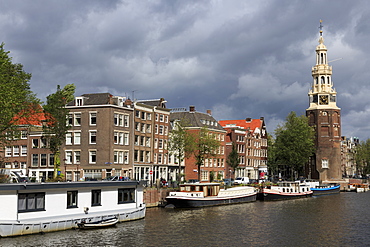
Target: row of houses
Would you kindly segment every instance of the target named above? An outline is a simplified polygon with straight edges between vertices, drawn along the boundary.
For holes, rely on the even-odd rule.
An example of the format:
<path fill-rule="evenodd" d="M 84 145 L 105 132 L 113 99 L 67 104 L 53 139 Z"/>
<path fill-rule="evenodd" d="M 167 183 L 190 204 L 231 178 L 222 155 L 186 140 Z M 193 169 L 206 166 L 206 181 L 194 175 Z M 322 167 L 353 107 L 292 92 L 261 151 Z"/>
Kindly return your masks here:
<path fill-rule="evenodd" d="M 138 100 L 132 101 L 126 97 L 114 96 L 109 93 L 98 93 L 94 94 L 85 94 L 77 97 L 65 106 L 70 111 L 66 122 L 70 127 L 60 151 L 60 173 L 65 175 L 65 180 L 71 181 L 103 179 L 111 176 L 126 177 L 138 180 L 146 180 L 150 183 L 154 183 L 160 179 L 171 181 L 175 180 L 180 173 L 185 180 L 201 178 L 202 182 L 239 176 L 247 176 L 253 179 L 264 177 L 267 172 L 267 135 L 264 119 L 225 120 L 219 121 L 213 118 L 210 109 L 206 113 L 196 112 L 195 107 L 172 109 L 166 107 L 166 102 L 163 98 L 154 100 Z M 42 126 L 43 118 L 42 114 L 31 123 L 19 125 L 21 135 L 6 145 L 5 149 L 1 153 L 3 166 L 7 169 L 29 176 L 33 181 L 45 181 L 53 177 L 54 169 L 54 156 L 50 151 L 43 135 Z M 211 133 L 218 139 L 221 144 L 217 156 L 206 160 L 199 171 L 193 156 L 179 162 L 167 149 L 173 122 L 184 119 L 188 120 L 190 127 L 186 130 L 195 132 L 206 126 Z M 226 160 L 232 148 L 232 142 L 236 145 L 239 155 L 240 164 L 235 172 L 228 166 Z"/>

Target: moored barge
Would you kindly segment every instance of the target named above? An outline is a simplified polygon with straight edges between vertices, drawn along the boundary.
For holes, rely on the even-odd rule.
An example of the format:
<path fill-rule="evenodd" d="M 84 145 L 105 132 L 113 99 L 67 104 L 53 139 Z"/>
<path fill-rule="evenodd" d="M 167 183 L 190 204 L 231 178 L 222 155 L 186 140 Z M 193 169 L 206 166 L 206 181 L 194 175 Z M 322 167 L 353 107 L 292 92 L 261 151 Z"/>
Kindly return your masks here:
<path fill-rule="evenodd" d="M 180 185 L 180 192 L 170 192 L 169 196 L 166 197 L 167 205 L 172 205 L 176 208 L 188 208 L 201 207 L 223 205 L 239 203 L 253 202 L 256 201 L 257 194 L 257 190 L 253 187 L 247 186 L 242 186 L 224 189 L 220 188 L 220 183 L 197 183 L 193 184 L 184 184 Z"/>
<path fill-rule="evenodd" d="M 84 223 L 85 224 L 102 221 L 116 217 L 120 222 L 140 219 L 145 217 L 146 207 L 143 201 L 143 187 L 136 181 L 90 181 L 88 182 L 35 183 L 0 184 L 0 237 L 4 237 L 49 232 L 77 228 L 79 224 Z"/>

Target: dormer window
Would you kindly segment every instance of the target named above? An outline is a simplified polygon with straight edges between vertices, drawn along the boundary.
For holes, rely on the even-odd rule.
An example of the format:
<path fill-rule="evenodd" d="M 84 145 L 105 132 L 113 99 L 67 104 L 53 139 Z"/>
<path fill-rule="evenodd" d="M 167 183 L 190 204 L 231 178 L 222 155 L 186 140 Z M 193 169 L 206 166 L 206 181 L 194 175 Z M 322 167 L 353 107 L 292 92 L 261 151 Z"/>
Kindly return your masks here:
<path fill-rule="evenodd" d="M 84 102 L 83 101 L 83 97 L 76 97 L 76 106 L 82 106 Z"/>

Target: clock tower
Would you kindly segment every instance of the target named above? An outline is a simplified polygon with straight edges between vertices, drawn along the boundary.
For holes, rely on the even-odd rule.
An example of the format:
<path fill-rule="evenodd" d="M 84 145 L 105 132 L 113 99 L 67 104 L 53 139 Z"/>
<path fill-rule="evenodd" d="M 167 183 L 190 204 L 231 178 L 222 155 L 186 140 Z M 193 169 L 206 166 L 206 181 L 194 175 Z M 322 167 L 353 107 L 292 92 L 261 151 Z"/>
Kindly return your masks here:
<path fill-rule="evenodd" d="M 306 111 L 306 115 L 309 119 L 309 125 L 315 127 L 316 137 L 315 142 L 316 148 L 316 152 L 310 159 L 310 161 L 306 170 L 308 178 L 317 179 L 321 181 L 338 180 L 342 178 L 341 165 L 341 150 L 340 146 L 341 140 L 341 130 L 340 109 L 337 105 L 337 94 L 333 86 L 332 75 L 332 68 L 328 63 L 327 49 L 324 43 L 322 28 L 322 22 L 320 19 L 320 31 L 319 44 L 316 48 L 316 64 L 312 69 L 312 75 L 313 79 L 311 89 L 308 94 L 309 98 L 309 107 Z"/>

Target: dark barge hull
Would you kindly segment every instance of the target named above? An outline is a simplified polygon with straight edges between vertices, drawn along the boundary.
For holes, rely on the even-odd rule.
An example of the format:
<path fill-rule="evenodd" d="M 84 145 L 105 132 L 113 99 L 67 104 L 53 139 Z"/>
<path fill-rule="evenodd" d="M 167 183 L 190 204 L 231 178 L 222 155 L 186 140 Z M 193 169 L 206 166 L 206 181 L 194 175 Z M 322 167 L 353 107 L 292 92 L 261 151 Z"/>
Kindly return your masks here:
<path fill-rule="evenodd" d="M 257 193 L 254 194 L 242 197 L 226 198 L 211 198 L 213 199 L 205 198 L 194 198 L 172 197 L 166 197 L 167 205 L 171 205 L 171 204 L 176 208 L 194 208 L 201 207 L 214 206 L 225 205 L 241 203 L 254 202 L 257 200 Z"/>
<path fill-rule="evenodd" d="M 336 194 L 340 192 L 340 185 L 337 186 L 325 188 L 311 188 L 311 191 L 313 191 L 313 194 L 314 196 L 321 195 Z"/>
<path fill-rule="evenodd" d="M 311 197 L 313 194 L 314 193 L 306 194 L 307 193 L 293 194 L 292 195 L 286 194 L 269 193 L 265 193 L 259 192 L 257 198 L 259 199 L 257 200 L 267 201 L 286 200 L 294 199 Z"/>

